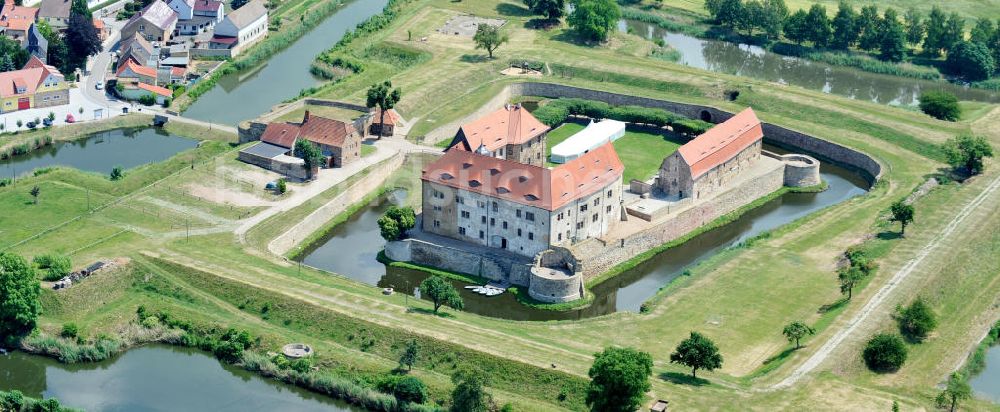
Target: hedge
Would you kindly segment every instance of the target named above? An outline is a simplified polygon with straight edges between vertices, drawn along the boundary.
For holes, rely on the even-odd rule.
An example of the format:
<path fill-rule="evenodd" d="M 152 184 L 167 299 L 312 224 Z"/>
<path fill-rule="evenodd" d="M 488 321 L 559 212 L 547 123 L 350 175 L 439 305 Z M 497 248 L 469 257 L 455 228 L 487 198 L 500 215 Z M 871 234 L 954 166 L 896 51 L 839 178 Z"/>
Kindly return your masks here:
<path fill-rule="evenodd" d="M 574 98 L 560 98 L 549 102 L 532 113 L 538 120 L 547 125 L 554 126 L 564 122 L 570 115 L 601 119 L 613 119 L 629 123 L 650 125 L 658 127 L 671 126 L 675 132 L 690 135 L 700 134 L 711 128 L 713 124 L 700 120 L 688 118 L 662 109 L 628 105 L 624 106 L 612 106 L 605 102 Z"/>

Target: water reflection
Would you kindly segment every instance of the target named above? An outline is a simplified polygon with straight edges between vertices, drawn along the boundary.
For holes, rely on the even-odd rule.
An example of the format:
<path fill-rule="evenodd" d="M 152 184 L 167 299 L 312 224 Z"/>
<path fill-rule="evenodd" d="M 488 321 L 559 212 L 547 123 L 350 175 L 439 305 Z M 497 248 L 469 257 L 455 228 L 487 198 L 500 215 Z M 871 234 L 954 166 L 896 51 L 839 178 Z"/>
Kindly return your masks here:
<path fill-rule="evenodd" d="M 970 380 L 970 384 L 979 396 L 992 401 L 996 403 L 1000 403 L 1000 346 L 994 346 L 987 350 L 986 359 L 986 366 L 984 370 Z"/>

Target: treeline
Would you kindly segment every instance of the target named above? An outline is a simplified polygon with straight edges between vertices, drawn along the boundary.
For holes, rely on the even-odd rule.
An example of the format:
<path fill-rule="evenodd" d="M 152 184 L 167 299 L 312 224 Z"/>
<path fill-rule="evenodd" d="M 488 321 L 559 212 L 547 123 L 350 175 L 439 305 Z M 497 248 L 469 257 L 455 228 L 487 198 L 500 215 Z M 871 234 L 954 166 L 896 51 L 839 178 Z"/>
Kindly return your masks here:
<path fill-rule="evenodd" d="M 635 124 L 641 124 L 659 127 L 669 126 L 677 133 L 688 135 L 697 135 L 703 133 L 714 125 L 697 119 L 692 119 L 660 109 L 637 106 L 613 106 L 605 102 L 574 98 L 559 98 L 548 103 L 533 112 L 534 116 L 543 123 L 550 126 L 554 126 L 564 122 L 570 116 L 583 116 L 598 119 L 612 119 Z"/>
<path fill-rule="evenodd" d="M 971 81 L 985 80 L 996 74 L 1000 53 L 1000 23 L 984 18 L 979 19 L 966 41 L 965 20 L 956 13 L 947 14 L 935 5 L 927 16 L 912 8 L 901 15 L 891 7 L 880 12 L 876 5 L 863 6 L 858 12 L 848 2 L 841 2 L 833 18 L 829 18 L 826 7 L 816 3 L 808 9 L 789 13 L 783 0 L 707 0 L 705 5 L 714 23 L 724 26 L 750 37 L 762 33 L 769 41 L 785 39 L 799 45 L 808 43 L 817 48 L 844 51 L 854 49 L 873 53 L 881 60 L 888 62 L 901 62 L 918 47 L 927 58 L 947 57 L 944 67 L 947 72 Z"/>
<path fill-rule="evenodd" d="M 36 411 L 53 412 L 70 412 L 79 411 L 78 409 L 63 407 L 57 399 L 53 398 L 45 399 L 41 400 L 24 396 L 19 390 L 12 390 L 10 391 L 0 391 L 0 411 L 19 412 L 32 412 Z"/>

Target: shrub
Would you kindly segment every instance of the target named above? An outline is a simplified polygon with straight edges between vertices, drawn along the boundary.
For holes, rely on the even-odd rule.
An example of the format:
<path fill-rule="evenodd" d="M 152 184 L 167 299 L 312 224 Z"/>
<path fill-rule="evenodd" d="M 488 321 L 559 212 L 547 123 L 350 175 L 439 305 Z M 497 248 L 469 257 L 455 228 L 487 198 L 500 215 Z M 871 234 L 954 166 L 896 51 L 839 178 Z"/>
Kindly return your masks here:
<path fill-rule="evenodd" d="M 994 155 L 992 147 L 986 138 L 981 136 L 962 135 L 948 140 L 944 146 L 944 150 L 948 159 L 948 163 L 957 170 L 962 170 L 970 175 L 974 175 L 982 172 L 984 167 L 983 159 Z"/>
<path fill-rule="evenodd" d="M 897 319 L 902 334 L 911 340 L 919 342 L 925 339 L 929 333 L 935 329 L 937 325 L 936 315 L 930 307 L 922 298 L 918 297 L 909 307 L 897 307 Z"/>
<path fill-rule="evenodd" d="M 277 183 L 277 187 L 276 187 L 278 194 L 285 194 L 287 191 L 287 182 L 285 178 L 280 178 Z"/>
<path fill-rule="evenodd" d="M 117 181 L 123 178 L 124 176 L 123 168 L 120 166 L 115 166 L 112 170 L 109 177 L 111 181 Z"/>
<path fill-rule="evenodd" d="M 862 356 L 867 366 L 872 370 L 876 372 L 890 372 L 898 370 L 905 362 L 907 358 L 907 349 L 903 340 L 900 336 L 892 334 L 878 334 L 869 340 L 863 351 Z"/>
<path fill-rule="evenodd" d="M 428 396 L 426 387 L 420 379 L 412 376 L 405 376 L 396 381 L 392 393 L 396 399 L 403 403 L 415 403 L 419 404 L 425 402 Z"/>
<path fill-rule="evenodd" d="M 67 323 L 63 325 L 60 335 L 61 337 L 73 339 L 78 337 L 78 331 L 79 333 L 78 326 L 74 323 Z"/>
<path fill-rule="evenodd" d="M 139 96 L 138 101 L 139 103 L 146 106 L 151 106 L 155 104 L 156 104 L 156 100 L 154 96 L 150 95 L 144 95 L 140 97 Z"/>
<path fill-rule="evenodd" d="M 932 91 L 923 92 L 919 98 L 919 106 L 922 112 L 940 120 L 957 121 L 961 115 L 961 110 L 956 95 L 947 92 L 930 90 Z"/>
<path fill-rule="evenodd" d="M 33 261 L 39 269 L 45 270 L 43 277 L 44 280 L 49 281 L 55 281 L 61 279 L 70 273 L 71 269 L 71 260 L 66 256 L 53 253 L 36 256 Z"/>

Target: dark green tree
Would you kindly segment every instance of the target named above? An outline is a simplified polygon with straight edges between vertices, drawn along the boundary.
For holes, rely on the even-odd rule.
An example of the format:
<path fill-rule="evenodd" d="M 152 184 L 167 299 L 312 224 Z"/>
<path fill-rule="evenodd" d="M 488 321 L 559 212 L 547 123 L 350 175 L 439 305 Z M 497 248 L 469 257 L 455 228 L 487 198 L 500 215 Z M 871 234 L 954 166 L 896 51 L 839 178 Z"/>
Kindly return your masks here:
<path fill-rule="evenodd" d="M 524 0 L 524 2 L 534 14 L 541 15 L 545 17 L 548 20 L 552 21 L 557 20 L 562 17 L 565 9 L 565 0 Z"/>
<path fill-rule="evenodd" d="M 930 306 L 925 302 L 923 298 L 919 297 L 906 307 L 898 306 L 896 318 L 898 322 L 901 333 L 912 341 L 921 342 L 937 327 L 937 319 L 936 315 Z"/>
<path fill-rule="evenodd" d="M 875 372 L 889 372 L 897 370 L 902 367 L 907 358 L 907 349 L 903 340 L 899 335 L 889 334 L 877 334 L 869 340 L 862 352 L 862 357 L 868 367 Z"/>
<path fill-rule="evenodd" d="M 957 121 L 961 115 L 961 107 L 959 106 L 957 97 L 953 94 L 943 91 L 930 90 L 922 93 L 919 99 L 919 107 L 922 112 L 940 120 Z"/>
<path fill-rule="evenodd" d="M 832 22 L 833 33 L 831 43 L 831 48 L 842 50 L 847 50 L 856 42 L 860 34 L 859 27 L 857 23 L 857 14 L 851 5 L 845 1 L 841 1 L 838 6 L 838 10 Z"/>
<path fill-rule="evenodd" d="M 434 306 L 434 313 L 437 313 L 441 306 L 445 305 L 457 310 L 463 309 L 464 303 L 458 292 L 453 285 L 441 276 L 433 275 L 420 283 L 419 288 L 420 292 L 430 298 Z"/>
<path fill-rule="evenodd" d="M 713 341 L 697 332 L 691 332 L 690 337 L 681 342 L 670 356 L 670 362 L 680 364 L 692 368 L 692 377 L 697 377 L 696 373 L 698 369 L 702 369 L 710 371 L 720 368 L 723 362 L 723 358 Z"/>
<path fill-rule="evenodd" d="M 965 20 L 961 16 L 954 12 L 950 13 L 946 24 L 945 35 L 944 35 L 942 47 L 950 53 L 952 48 L 957 44 L 963 41 L 965 37 Z"/>
<path fill-rule="evenodd" d="M 852 266 L 843 268 L 838 271 L 838 278 L 842 294 L 846 294 L 848 300 L 852 299 L 853 291 L 854 287 L 865 277 L 865 273 L 859 268 L 855 266 Z"/>
<path fill-rule="evenodd" d="M 914 8 L 909 8 L 904 16 L 904 19 L 906 27 L 906 34 L 907 42 L 912 45 L 915 46 L 919 45 L 923 40 L 926 30 L 925 22 L 924 22 L 922 14 Z"/>
<path fill-rule="evenodd" d="M 740 0 L 721 0 L 716 18 L 717 22 L 722 25 L 727 27 L 734 28 L 738 27 L 740 21 L 746 19 L 746 15 L 743 2 Z"/>
<path fill-rule="evenodd" d="M 110 177 L 109 175 L 110 180 L 115 181 L 122 179 L 124 176 L 123 168 L 120 166 L 115 166 L 110 173 Z"/>
<path fill-rule="evenodd" d="M 953 45 L 948 54 L 946 64 L 948 71 L 969 81 L 977 81 L 989 79 L 996 70 L 997 66 L 992 53 L 986 45 L 975 42 L 961 41 Z"/>
<path fill-rule="evenodd" d="M 705 0 L 704 6 L 708 12 L 712 19 L 714 23 L 718 24 L 718 14 L 720 13 L 722 6 L 724 0 Z"/>
<path fill-rule="evenodd" d="M 39 298 L 41 291 L 35 272 L 31 265 L 21 256 L 5 252 L 0 252 L 0 343 L 7 345 L 12 345 L 22 336 L 32 331 L 35 327 L 37 319 L 41 312 L 41 305 Z"/>
<path fill-rule="evenodd" d="M 11 57 L 11 56 L 5 54 L 0 56 L 0 72 L 5 72 L 17 70 Z"/>
<path fill-rule="evenodd" d="M 320 167 L 325 161 L 325 157 L 320 149 L 316 144 L 304 139 L 299 139 L 295 141 L 293 153 L 296 157 L 303 159 L 306 170 L 309 177 L 312 178 L 315 169 Z"/>
<path fill-rule="evenodd" d="M 963 134 L 946 142 L 944 148 L 950 165 L 971 175 L 979 174 L 983 171 L 984 167 L 983 159 L 994 155 L 993 148 L 985 137 Z"/>
<path fill-rule="evenodd" d="M 825 7 L 819 4 L 813 4 L 810 8 L 807 15 L 805 25 L 807 29 L 808 36 L 808 40 L 812 41 L 817 47 L 826 47 L 832 34 L 832 30 Z"/>
<path fill-rule="evenodd" d="M 617 3 L 613 0 L 570 0 L 575 8 L 568 18 L 568 25 L 585 39 L 591 41 L 605 41 L 616 26 L 621 17 L 621 12 Z"/>
<path fill-rule="evenodd" d="M 231 9 L 234 10 L 238 9 L 242 7 L 247 3 L 250 1 L 248 0 L 231 0 L 230 3 Z"/>
<path fill-rule="evenodd" d="M 764 13 L 760 22 L 759 26 L 769 39 L 773 40 L 777 40 L 780 36 L 783 30 L 783 25 L 788 16 L 789 12 L 784 0 L 763 0 L 764 9 Z"/>
<path fill-rule="evenodd" d="M 797 44 L 801 44 L 809 39 L 809 31 L 807 25 L 808 15 L 806 11 L 799 9 L 788 17 L 785 21 L 783 28 L 784 35 L 790 40 Z"/>
<path fill-rule="evenodd" d="M 790 342 L 794 342 L 796 350 L 801 347 L 800 340 L 806 336 L 815 334 L 815 329 L 800 321 L 795 321 L 785 326 L 782 333 Z"/>
<path fill-rule="evenodd" d="M 972 398 L 972 389 L 967 380 L 961 373 L 956 372 L 950 375 L 946 388 L 937 396 L 935 400 L 938 407 L 942 408 L 946 408 L 951 412 L 955 412 L 960 404 L 964 401 Z"/>
<path fill-rule="evenodd" d="M 10 58 L 11 63 L 15 70 L 22 68 L 26 63 L 30 56 L 25 49 L 22 48 L 19 42 L 11 39 L 4 36 L 0 36 L 0 56 L 6 56 Z"/>
<path fill-rule="evenodd" d="M 479 24 L 473 38 L 475 44 L 477 49 L 482 49 L 488 52 L 488 57 L 492 60 L 494 51 L 504 43 L 508 42 L 509 38 L 498 26 L 487 24 Z"/>
<path fill-rule="evenodd" d="M 891 213 L 890 222 L 899 222 L 901 225 L 900 235 L 905 236 L 905 227 L 914 220 L 914 207 L 910 204 L 906 203 L 904 198 L 892 203 L 890 210 Z"/>
<path fill-rule="evenodd" d="M 381 113 L 379 121 L 379 124 L 385 124 L 384 121 L 385 112 L 395 107 L 401 97 L 401 91 L 397 88 L 393 88 L 390 81 L 387 80 L 382 83 L 373 85 L 367 90 L 366 101 L 366 107 L 371 108 L 379 107 Z M 379 140 L 382 136 L 382 127 L 379 130 Z"/>
<path fill-rule="evenodd" d="M 378 221 L 383 238 L 388 241 L 398 240 L 404 236 L 408 230 L 414 227 L 416 222 L 415 211 L 410 207 L 403 207 L 391 206 Z"/>
<path fill-rule="evenodd" d="M 652 373 L 653 362 L 650 354 L 631 348 L 608 347 L 603 352 L 595 354 L 595 360 L 588 373 L 591 380 L 586 395 L 586 403 L 594 411 L 619 412 L 632 412 L 638 409 L 651 387 L 649 380 Z"/>
<path fill-rule="evenodd" d="M 970 32 L 970 41 L 988 46 L 993 38 L 995 37 L 997 29 L 993 21 L 987 18 L 979 18 L 976 23 L 976 24 Z"/>
<path fill-rule="evenodd" d="M 33 186 L 29 192 L 33 199 L 33 204 L 37 205 L 40 193 L 40 187 L 36 185 L 34 186 Z"/>
<path fill-rule="evenodd" d="M 879 27 L 881 23 L 881 19 L 878 13 L 877 7 L 872 4 L 862 7 L 857 23 L 859 31 L 858 48 L 865 50 L 874 50 L 878 48 L 880 42 L 879 33 Z"/>
<path fill-rule="evenodd" d="M 424 383 L 418 378 L 411 376 L 404 376 L 397 381 L 393 388 L 393 394 L 396 399 L 403 403 L 411 403 L 420 404 L 425 402 L 428 397 L 427 389 Z"/>
<path fill-rule="evenodd" d="M 934 5 L 929 15 L 925 25 L 925 35 L 923 47 L 924 51 L 932 56 L 939 56 L 943 50 L 950 46 L 947 42 L 946 38 L 947 24 L 947 17 L 939 6 Z"/>
<path fill-rule="evenodd" d="M 71 14 L 67 27 L 64 33 L 64 41 L 68 51 L 67 62 L 67 68 L 70 69 L 69 73 L 65 72 L 63 74 L 68 74 L 85 66 L 87 58 L 101 52 L 102 46 L 97 30 L 93 24 L 93 20 L 79 14 Z"/>
<path fill-rule="evenodd" d="M 740 17 L 736 20 L 736 28 L 744 32 L 747 37 L 753 37 L 754 30 L 759 27 L 761 23 L 765 18 L 766 11 L 763 3 L 758 0 L 748 0 L 743 4 Z"/>
<path fill-rule="evenodd" d="M 880 52 L 879 57 L 882 60 L 892 62 L 899 62 L 904 59 L 906 52 L 906 37 L 905 30 L 902 24 L 898 19 L 894 10 L 890 8 L 885 11 L 880 28 L 881 32 L 879 36 L 880 40 L 880 44 L 879 48 Z"/>
<path fill-rule="evenodd" d="M 87 0 L 72 0 L 71 7 L 71 14 L 75 14 L 80 15 L 88 19 L 93 19 L 92 13 L 87 5 Z"/>
<path fill-rule="evenodd" d="M 376 221 L 380 229 L 380 234 L 386 241 L 394 241 L 400 239 L 402 232 L 399 227 L 399 224 L 393 219 L 387 216 L 383 215 Z"/>
<path fill-rule="evenodd" d="M 408 371 L 412 369 L 418 358 L 419 347 L 415 340 L 411 340 L 407 345 L 404 351 L 399 360 L 400 368 L 406 366 Z"/>
<path fill-rule="evenodd" d="M 461 369 L 452 375 L 452 381 L 455 386 L 452 392 L 452 404 L 450 410 L 452 412 L 485 412 L 489 411 L 493 404 L 492 397 L 485 388 L 489 383 L 489 377 L 484 373 L 477 369 L 468 368 Z"/>

